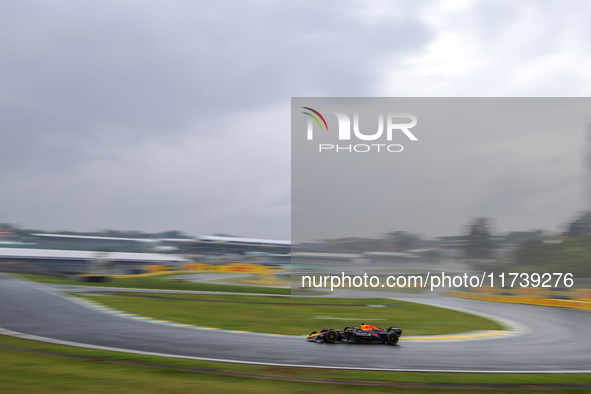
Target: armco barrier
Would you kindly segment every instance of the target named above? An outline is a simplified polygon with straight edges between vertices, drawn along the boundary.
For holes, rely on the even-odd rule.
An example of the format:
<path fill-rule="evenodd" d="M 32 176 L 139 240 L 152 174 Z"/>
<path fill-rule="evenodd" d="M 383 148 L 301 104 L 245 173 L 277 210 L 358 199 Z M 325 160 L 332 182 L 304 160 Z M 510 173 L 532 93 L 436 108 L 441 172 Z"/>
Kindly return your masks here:
<path fill-rule="evenodd" d="M 252 264 L 236 263 L 234 264 L 185 264 L 184 267 L 186 269 L 197 270 L 201 270 L 205 272 L 228 273 L 262 274 L 265 274 L 273 271 L 274 268 L 267 266 L 256 264 Z"/>
<path fill-rule="evenodd" d="M 516 296 L 495 295 L 483 293 L 478 293 L 463 291 L 448 291 L 445 295 L 453 297 L 479 300 L 499 302 L 528 304 L 535 305 L 559 307 L 588 310 L 591 310 L 591 301 L 583 299 L 571 299 L 549 298 L 528 297 Z"/>
<path fill-rule="evenodd" d="M 147 273 L 126 275 L 109 275 L 113 278 L 132 278 L 173 274 L 198 273 L 202 272 L 219 273 L 233 273 L 256 274 L 267 274 L 280 271 L 273 267 L 254 264 L 184 264 L 182 270 L 172 270 L 168 267 L 164 266 L 151 266 L 147 267 Z"/>

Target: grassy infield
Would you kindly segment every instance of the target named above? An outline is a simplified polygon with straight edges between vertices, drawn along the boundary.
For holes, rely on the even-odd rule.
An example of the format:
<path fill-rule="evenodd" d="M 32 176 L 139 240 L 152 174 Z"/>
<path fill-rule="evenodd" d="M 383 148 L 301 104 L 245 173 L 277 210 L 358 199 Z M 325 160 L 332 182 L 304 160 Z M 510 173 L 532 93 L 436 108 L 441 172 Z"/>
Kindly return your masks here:
<path fill-rule="evenodd" d="M 113 296 L 85 297 L 86 298 L 117 309 L 145 316 L 183 323 L 218 328 L 292 335 L 306 335 L 323 327 L 341 329 L 346 326 L 358 326 L 363 322 L 386 327 L 392 325 L 403 327 L 405 335 L 422 335 L 445 334 L 488 329 L 495 330 L 503 329 L 496 323 L 479 317 L 450 310 L 417 304 L 377 298 L 371 299 L 284 298 L 272 297 L 212 295 L 140 294 L 129 294 Z M 383 305 L 388 307 L 370 307 L 366 305 Z"/>
<path fill-rule="evenodd" d="M 591 375 L 581 374 L 527 375 L 412 373 L 396 373 L 273 367 L 208 362 L 144 356 L 62 346 L 0 336 L 0 392 L 153 392 L 215 391 L 220 392 L 292 392 L 303 393 L 320 391 L 329 393 L 336 392 L 423 392 L 452 393 L 468 384 L 591 384 Z M 206 325 L 201 317 L 179 311 L 188 309 L 195 311 L 205 308 L 216 308 L 219 312 L 210 325 L 224 326 L 233 321 L 239 309 L 247 307 L 252 312 L 252 305 L 185 300 L 180 301 L 164 299 L 109 296 L 94 299 L 120 309 L 131 310 L 141 314 L 173 320 Z M 427 320 L 435 321 L 433 313 L 446 313 L 433 307 L 428 311 L 418 309 L 416 316 L 402 317 L 414 313 L 411 304 L 401 304 L 386 308 L 346 307 L 326 306 L 329 310 L 321 312 L 314 306 L 314 314 L 338 315 L 359 314 L 357 310 L 374 315 L 397 313 L 396 324 L 409 329 L 404 332 L 409 335 L 438 332 L 438 333 L 464 331 L 482 327 L 482 321 L 461 318 L 459 325 L 429 327 Z M 343 381 L 420 382 L 419 387 L 397 387 L 353 386 L 345 384 L 259 379 L 253 377 L 218 375 L 210 371 L 184 371 L 173 367 L 203 368 L 224 373 L 233 372 L 290 377 L 328 379 L 338 379 Z M 257 329 L 256 320 L 276 320 L 277 308 L 281 308 L 282 316 L 288 315 L 285 308 L 298 315 L 304 314 L 305 306 L 257 305 L 254 309 L 259 316 L 242 329 Z M 301 334 L 302 326 L 309 327 L 310 322 L 293 321 L 268 330 L 279 330 L 284 326 Z M 141 278 L 141 282 L 153 288 L 163 288 L 165 280 L 157 277 Z M 456 384 L 460 387 L 436 388 L 425 386 L 429 383 Z M 138 283 L 111 283 L 120 287 L 147 287 Z M 478 390 L 485 393 L 505 391 L 492 386 Z M 169 288 L 195 284 L 169 282 Z M 334 300 L 337 304 L 362 302 L 358 300 Z M 287 303 L 302 302 L 306 299 L 279 299 Z M 241 297 L 239 301 L 248 300 L 258 302 L 259 297 Z M 141 362 L 163 364 L 158 366 L 136 365 Z M 588 390 L 559 390 L 566 392 L 588 392 Z M 347 321 L 334 320 L 336 327 Z M 465 387 L 463 392 L 473 391 L 474 387 Z M 245 286 L 227 286 L 240 287 L 238 291 L 245 292 Z M 370 300 L 374 303 L 384 303 L 386 300 Z M 42 350 L 50 354 L 31 353 Z M 530 388 L 529 392 L 538 392 L 536 388 Z M 323 325 L 322 320 L 317 320 L 318 326 Z M 88 357 L 84 359 L 75 358 L 80 355 Z M 57 280 L 64 284 L 73 282 Z M 518 392 L 528 392 L 521 387 Z M 133 281 L 131 278 L 117 281 Z M 421 317 L 428 313 L 429 319 Z M 244 308 L 240 316 L 244 319 Z M 220 285 L 214 285 L 217 292 Z M 192 298 L 184 295 L 176 297 Z M 216 299 L 208 295 L 206 299 Z M 266 289 L 276 291 L 282 289 Z"/>

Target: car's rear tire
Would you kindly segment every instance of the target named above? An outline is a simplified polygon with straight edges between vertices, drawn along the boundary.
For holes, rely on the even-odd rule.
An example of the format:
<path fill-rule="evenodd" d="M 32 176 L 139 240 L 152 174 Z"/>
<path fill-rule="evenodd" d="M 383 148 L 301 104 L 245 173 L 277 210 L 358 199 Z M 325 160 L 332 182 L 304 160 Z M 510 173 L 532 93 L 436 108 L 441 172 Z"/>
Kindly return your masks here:
<path fill-rule="evenodd" d="M 324 338 L 326 342 L 330 343 L 334 343 L 337 341 L 338 337 L 338 336 L 337 332 L 333 330 L 330 330 L 326 332 Z"/>
<path fill-rule="evenodd" d="M 399 340 L 399 336 L 394 332 L 389 332 L 386 337 L 386 343 L 389 345 L 395 345 L 397 344 Z"/>

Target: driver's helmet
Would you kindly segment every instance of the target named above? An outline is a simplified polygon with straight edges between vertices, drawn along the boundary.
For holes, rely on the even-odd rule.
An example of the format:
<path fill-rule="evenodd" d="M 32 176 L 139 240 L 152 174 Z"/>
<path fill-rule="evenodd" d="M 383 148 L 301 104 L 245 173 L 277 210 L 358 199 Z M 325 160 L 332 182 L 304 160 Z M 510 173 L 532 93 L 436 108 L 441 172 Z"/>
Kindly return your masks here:
<path fill-rule="evenodd" d="M 360 328 L 361 330 L 366 331 L 378 329 L 377 327 L 371 325 L 367 325 L 363 323 L 361 323 Z"/>

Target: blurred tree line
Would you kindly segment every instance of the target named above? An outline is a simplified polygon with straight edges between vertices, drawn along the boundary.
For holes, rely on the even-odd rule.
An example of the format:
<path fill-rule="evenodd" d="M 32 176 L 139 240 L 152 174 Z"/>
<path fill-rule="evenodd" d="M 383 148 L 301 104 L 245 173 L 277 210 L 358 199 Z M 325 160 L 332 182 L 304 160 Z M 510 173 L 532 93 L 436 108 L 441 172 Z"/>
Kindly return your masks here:
<path fill-rule="evenodd" d="M 534 239 L 523 242 L 514 252 L 514 264 L 526 271 L 552 272 L 571 273 L 576 276 L 581 277 L 591 277 L 591 237 L 587 236 L 582 238 L 572 238 L 554 241 Z"/>
<path fill-rule="evenodd" d="M 470 226 L 469 233 L 465 248 L 466 258 L 474 260 L 486 260 L 494 258 L 494 252 L 495 246 L 492 239 L 489 222 L 487 218 L 479 218 Z"/>
<path fill-rule="evenodd" d="M 570 224 L 563 238 L 538 238 L 527 240 L 521 243 L 514 253 L 514 264 L 518 267 L 531 272 L 535 271 L 569 273 L 579 277 L 591 277 L 591 213 L 586 212 Z"/>
<path fill-rule="evenodd" d="M 490 221 L 486 218 L 477 218 L 468 228 L 468 232 L 464 250 L 464 256 L 477 267 L 482 268 L 477 262 L 495 261 L 492 267 L 488 266 L 494 270 L 506 271 L 510 268 L 513 272 L 564 273 L 571 273 L 576 277 L 591 277 L 591 214 L 586 214 L 572 223 L 565 235 L 559 236 L 545 236 L 541 230 L 522 232 L 513 232 L 501 237 L 492 236 Z M 498 251 L 503 248 L 512 251 L 500 259 Z"/>

